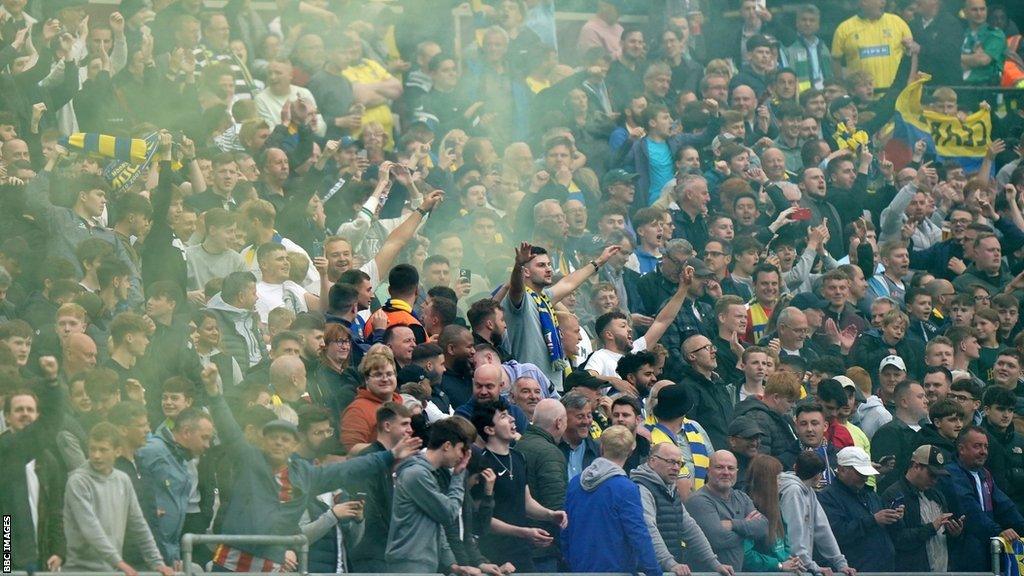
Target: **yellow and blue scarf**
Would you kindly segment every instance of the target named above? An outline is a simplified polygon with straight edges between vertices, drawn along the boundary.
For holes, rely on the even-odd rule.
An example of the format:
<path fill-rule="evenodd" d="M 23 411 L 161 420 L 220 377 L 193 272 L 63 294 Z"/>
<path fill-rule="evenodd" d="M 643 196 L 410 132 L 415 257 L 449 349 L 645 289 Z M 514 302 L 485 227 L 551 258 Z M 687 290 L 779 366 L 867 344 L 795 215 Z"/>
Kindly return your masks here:
<path fill-rule="evenodd" d="M 553 311 L 553 306 L 548 297 L 542 292 L 537 292 L 526 286 L 525 292 L 533 301 L 538 311 L 540 325 L 543 337 L 547 347 L 552 365 L 559 366 L 566 363 L 566 357 L 562 345 L 558 328 L 557 318 Z"/>

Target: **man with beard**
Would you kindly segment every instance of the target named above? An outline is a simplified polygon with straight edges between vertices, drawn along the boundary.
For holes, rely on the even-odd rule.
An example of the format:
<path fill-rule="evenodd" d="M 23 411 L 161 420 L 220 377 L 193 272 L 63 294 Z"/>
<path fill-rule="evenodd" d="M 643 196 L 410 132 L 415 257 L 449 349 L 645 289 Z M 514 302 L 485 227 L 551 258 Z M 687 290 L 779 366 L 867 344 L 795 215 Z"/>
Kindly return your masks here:
<path fill-rule="evenodd" d="M 600 269 L 610 258 L 621 250 L 619 246 L 606 247 L 599 257 L 562 278 L 558 283 L 553 282 L 552 259 L 543 248 L 535 247 L 525 242 L 516 248 L 515 263 L 511 274 L 509 290 L 502 302 L 502 307 L 507 316 L 510 349 L 516 358 L 536 365 L 544 370 L 556 389 L 561 389 L 564 370 L 567 365 L 566 353 L 563 349 L 554 307 L 559 302 L 574 291 Z M 472 346 L 472 335 L 464 329 L 468 343 Z M 454 402 L 459 400 L 445 387 Z M 442 332 L 442 348 L 445 335 Z"/>
<path fill-rule="evenodd" d="M 439 345 L 434 343 L 424 343 L 416 346 L 413 351 L 411 364 L 398 372 L 398 378 L 399 386 L 408 382 L 421 382 L 426 381 L 430 387 L 430 400 L 425 409 L 427 418 L 430 422 L 451 415 L 451 403 L 442 386 L 442 378 L 446 370 L 444 353 Z"/>
<path fill-rule="evenodd" d="M 451 406 L 458 407 L 468 402 L 472 395 L 473 379 L 474 355 L 473 338 L 469 330 L 461 326 L 453 325 L 445 327 L 438 340 L 444 356 L 444 370 L 441 379 L 441 388 L 448 397 Z"/>
<path fill-rule="evenodd" d="M 916 270 L 923 270 L 949 283 L 966 270 L 965 244 L 967 228 L 974 222 L 975 216 L 965 206 L 959 205 L 950 209 L 947 218 L 949 235 L 947 239 L 932 244 L 926 248 L 915 245 L 910 253 L 910 267 Z M 941 308 L 944 312 L 948 309 L 944 302 Z M 953 292 L 952 286 L 942 292 Z M 936 301 L 933 292 L 933 305 Z"/>
<path fill-rule="evenodd" d="M 513 358 L 505 347 L 505 333 L 507 329 L 502 308 L 500 303 L 490 298 L 484 298 L 473 303 L 467 312 L 466 317 L 472 330 L 474 344 L 488 344 L 494 347 L 498 352 L 501 362 L 507 362 Z"/>
<path fill-rule="evenodd" d="M 631 385 L 638 393 L 637 397 L 642 401 L 647 398 L 651 389 L 657 380 L 656 369 L 658 359 L 656 355 L 648 351 L 639 352 L 626 354 L 619 359 L 616 366 L 616 372 L 620 378 Z"/>
<path fill-rule="evenodd" d="M 620 383 L 617 385 L 610 381 L 615 379 L 616 364 L 628 352 L 636 353 L 644 351 L 655 345 L 672 323 L 679 312 L 693 282 L 693 269 L 684 269 L 674 295 L 662 308 L 644 335 L 634 340 L 630 317 L 620 311 L 609 312 L 598 317 L 595 324 L 596 330 L 603 347 L 592 354 L 584 367 L 597 377 L 607 380 L 618 389 L 629 389 Z"/>

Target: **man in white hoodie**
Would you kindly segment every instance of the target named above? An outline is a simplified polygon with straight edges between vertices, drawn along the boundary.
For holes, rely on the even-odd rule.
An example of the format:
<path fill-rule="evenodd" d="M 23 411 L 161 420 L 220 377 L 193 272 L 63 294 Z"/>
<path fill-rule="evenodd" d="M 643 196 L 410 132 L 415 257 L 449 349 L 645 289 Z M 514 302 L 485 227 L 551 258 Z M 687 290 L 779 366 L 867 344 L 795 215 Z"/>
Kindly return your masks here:
<path fill-rule="evenodd" d="M 138 546 L 142 556 L 153 570 L 160 572 L 162 576 L 172 576 L 174 571 L 164 563 L 148 525 L 143 515 L 131 481 L 127 474 L 114 468 L 120 436 L 116 426 L 101 422 L 90 431 L 88 442 L 88 462 L 69 474 L 64 503 L 64 522 L 67 551 L 66 569 L 74 571 L 121 572 L 128 576 L 136 576 L 136 570 L 124 561 L 123 552 L 127 536 L 129 545 Z"/>
<path fill-rule="evenodd" d="M 849 576 L 856 576 L 856 570 L 848 565 L 846 558 L 841 552 L 824 512 L 819 503 L 815 491 L 821 481 L 825 463 L 814 451 L 802 451 L 797 457 L 794 472 L 784 472 L 779 476 L 780 496 L 780 507 L 792 555 L 800 559 L 808 572 L 832 576 L 834 570 Z M 814 561 L 815 552 L 831 566 L 821 566 Z"/>

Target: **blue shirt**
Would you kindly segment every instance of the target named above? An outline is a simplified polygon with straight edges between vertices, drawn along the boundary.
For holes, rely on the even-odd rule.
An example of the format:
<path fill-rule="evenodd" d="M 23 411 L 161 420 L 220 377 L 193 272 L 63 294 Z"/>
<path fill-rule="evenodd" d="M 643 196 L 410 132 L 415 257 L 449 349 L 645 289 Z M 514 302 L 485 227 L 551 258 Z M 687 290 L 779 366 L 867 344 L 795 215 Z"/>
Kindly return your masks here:
<path fill-rule="evenodd" d="M 651 205 L 660 197 L 661 191 L 665 184 L 674 177 L 673 164 L 670 146 L 665 142 L 655 142 L 649 138 L 645 140 L 649 162 L 649 174 L 650 186 L 647 198 L 647 206 Z"/>
<path fill-rule="evenodd" d="M 571 480 L 582 473 L 583 467 L 583 463 L 586 450 L 586 442 L 582 440 L 576 448 L 569 451 L 569 456 L 567 460 L 567 468 L 568 480 Z"/>
<path fill-rule="evenodd" d="M 637 247 L 634 251 L 634 254 L 637 258 L 639 266 L 639 273 L 643 275 L 656 270 L 660 260 L 659 258 L 645 251 L 641 248 Z"/>

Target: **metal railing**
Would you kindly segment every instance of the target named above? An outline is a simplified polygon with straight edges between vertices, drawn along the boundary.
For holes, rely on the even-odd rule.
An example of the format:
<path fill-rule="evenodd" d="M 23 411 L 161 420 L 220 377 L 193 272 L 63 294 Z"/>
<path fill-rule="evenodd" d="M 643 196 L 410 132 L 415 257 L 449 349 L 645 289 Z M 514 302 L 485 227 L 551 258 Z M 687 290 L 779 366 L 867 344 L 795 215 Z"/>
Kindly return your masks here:
<path fill-rule="evenodd" d="M 255 545 L 277 545 L 286 546 L 296 550 L 297 560 L 297 573 L 301 575 L 307 575 L 309 547 L 307 538 L 303 535 L 280 536 L 264 535 L 235 535 L 213 534 L 195 534 L 187 533 L 182 536 L 181 542 L 182 562 L 186 576 L 193 576 L 193 547 L 197 544 Z"/>
<path fill-rule="evenodd" d="M 185 571 L 175 576 L 194 576 L 198 574 L 192 570 L 192 557 L 194 545 L 207 543 L 235 545 L 281 545 L 293 547 L 297 550 L 298 567 L 296 572 L 278 572 L 274 576 L 337 576 L 332 574 L 311 574 L 307 573 L 309 548 L 307 538 L 301 535 L 290 536 L 185 534 L 182 538 L 182 558 Z M 991 538 L 990 543 L 992 570 L 988 572 L 979 572 L 909 573 L 905 572 L 873 573 L 874 576 L 1000 576 L 1001 560 L 1003 547 L 999 538 Z M 23 570 L 10 573 L 14 576 L 123 576 L 122 572 L 82 572 L 74 571 L 52 572 L 36 572 L 31 575 Z M 633 576 L 625 573 L 560 573 L 556 575 L 545 573 L 517 573 L 516 576 Z M 735 576 L 793 576 L 793 573 L 749 573 L 737 572 Z M 349 576 L 399 576 L 386 573 L 371 573 L 363 574 L 353 573 Z M 260 576 L 266 573 L 247 573 L 235 572 L 235 576 Z M 139 571 L 138 576 L 160 576 L 159 572 L 147 572 Z M 717 573 L 694 572 L 691 576 L 718 576 Z M 446 576 L 441 574 L 427 574 L 423 576 Z M 673 576 L 670 572 L 664 576 Z"/>

